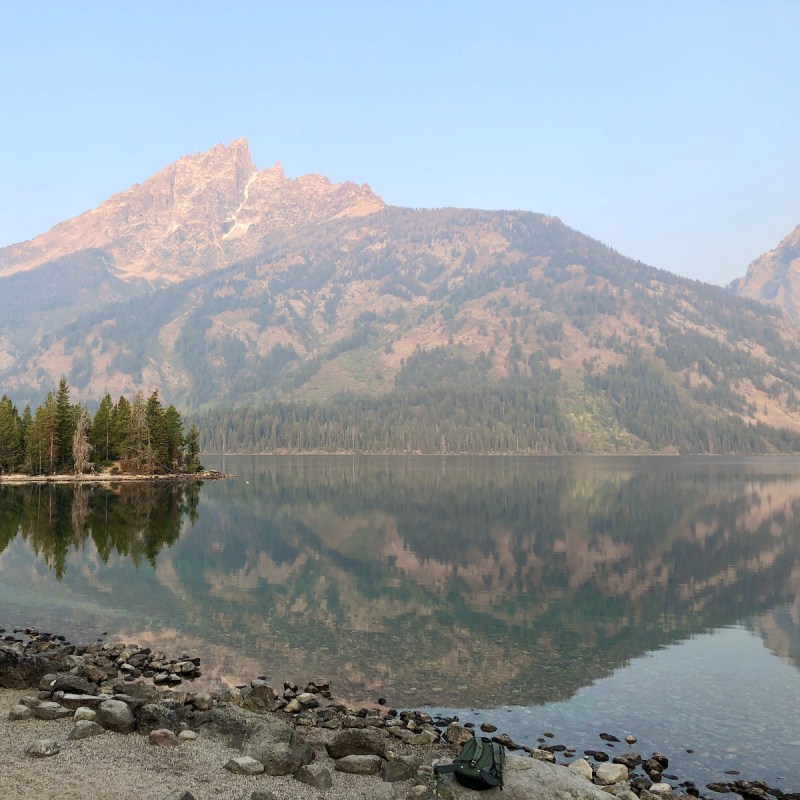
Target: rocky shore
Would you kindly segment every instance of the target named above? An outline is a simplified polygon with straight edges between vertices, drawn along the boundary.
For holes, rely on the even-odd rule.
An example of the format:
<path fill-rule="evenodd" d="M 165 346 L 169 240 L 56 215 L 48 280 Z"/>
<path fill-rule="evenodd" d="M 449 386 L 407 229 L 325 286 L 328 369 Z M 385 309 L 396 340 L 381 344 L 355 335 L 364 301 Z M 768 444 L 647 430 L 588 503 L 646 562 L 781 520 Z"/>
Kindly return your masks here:
<path fill-rule="evenodd" d="M 452 775 L 435 775 L 434 766 L 451 762 L 464 742 L 476 734 L 492 738 L 507 748 L 503 787 L 481 792 L 481 798 L 607 800 L 609 793 L 622 800 L 667 800 L 733 792 L 747 800 L 778 798 L 800 800 L 800 794 L 789 794 L 758 781 L 735 780 L 699 787 L 669 772 L 669 759 L 661 753 L 637 754 L 632 735 L 624 742 L 632 750 L 612 757 L 600 749 L 575 753 L 543 736 L 537 749 L 518 745 L 487 722 L 477 731 L 456 719 L 434 718 L 425 712 L 388 709 L 381 698 L 375 706 L 353 709 L 335 699 L 325 677 L 315 677 L 302 686 L 286 682 L 281 687 L 268 684 L 264 676 L 220 693 L 191 692 L 191 681 L 201 674 L 201 659 L 184 654 L 176 658 L 135 645 L 113 644 L 72 645 L 62 637 L 27 629 L 0 632 L 0 796 L 13 800 L 60 798 L 167 800 L 297 800 L 312 798 L 383 800 L 406 798 L 457 800 L 479 796 L 457 783 Z M 613 745 L 621 740 L 604 732 L 600 737 Z"/>
<path fill-rule="evenodd" d="M 204 470 L 200 472 L 182 473 L 148 474 L 115 473 L 109 470 L 95 473 L 38 475 L 16 474 L 0 475 L 0 485 L 53 484 L 104 484 L 127 483 L 182 483 L 200 481 L 228 479 L 237 476 L 213 470 Z"/>

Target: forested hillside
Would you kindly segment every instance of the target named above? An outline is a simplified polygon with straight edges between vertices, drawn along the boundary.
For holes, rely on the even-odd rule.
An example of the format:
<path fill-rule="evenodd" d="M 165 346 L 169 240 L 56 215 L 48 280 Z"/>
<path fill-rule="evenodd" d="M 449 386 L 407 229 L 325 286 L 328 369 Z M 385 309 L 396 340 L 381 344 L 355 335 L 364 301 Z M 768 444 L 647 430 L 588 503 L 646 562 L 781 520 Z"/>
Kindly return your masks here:
<path fill-rule="evenodd" d="M 259 450 L 286 449 L 448 452 L 795 452 L 800 424 L 800 331 L 776 309 L 636 262 L 551 217 L 535 213 L 454 209 L 422 210 L 386 207 L 365 186 L 332 185 L 316 175 L 290 181 L 277 169 L 256 173 L 240 147 L 198 156 L 192 166 L 198 201 L 188 188 L 163 225 L 180 214 L 186 228 L 160 230 L 157 216 L 138 226 L 131 221 L 146 202 L 172 203 L 168 180 L 148 182 L 119 196 L 104 224 L 123 228 L 106 231 L 92 215 L 86 238 L 92 247 L 40 264 L 54 233 L 0 255 L 27 268 L 0 278 L 0 386 L 20 402 L 39 403 L 63 374 L 81 399 L 130 394 L 155 385 L 198 422 L 206 449 Z M 170 243 L 175 235 L 192 259 L 183 275 Z M 214 196 L 226 191 L 225 218 L 214 220 Z M 262 194 L 242 198 L 243 184 L 253 180 Z M 69 224 L 70 242 L 80 241 L 80 217 Z M 137 244 L 140 227 L 150 237 Z"/>

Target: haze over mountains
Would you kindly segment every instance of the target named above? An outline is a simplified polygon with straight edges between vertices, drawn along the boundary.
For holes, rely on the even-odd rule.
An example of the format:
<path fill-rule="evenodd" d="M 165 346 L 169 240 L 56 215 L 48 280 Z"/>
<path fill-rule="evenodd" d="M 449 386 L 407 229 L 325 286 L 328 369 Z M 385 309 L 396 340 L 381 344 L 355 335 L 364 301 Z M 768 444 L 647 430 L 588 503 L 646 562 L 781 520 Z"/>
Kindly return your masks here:
<path fill-rule="evenodd" d="M 0 388 L 20 403 L 34 401 L 66 375 L 78 399 L 159 387 L 167 401 L 202 411 L 207 446 L 212 448 L 541 452 L 566 451 L 752 452 L 795 451 L 799 446 L 800 337 L 794 287 L 800 285 L 799 226 L 777 249 L 757 260 L 730 291 L 659 271 L 629 258 L 543 214 L 455 209 L 416 210 L 388 206 L 366 186 L 332 183 L 317 174 L 288 180 L 279 165 L 258 172 L 244 140 L 180 159 L 160 173 L 30 241 L 0 249 Z"/>

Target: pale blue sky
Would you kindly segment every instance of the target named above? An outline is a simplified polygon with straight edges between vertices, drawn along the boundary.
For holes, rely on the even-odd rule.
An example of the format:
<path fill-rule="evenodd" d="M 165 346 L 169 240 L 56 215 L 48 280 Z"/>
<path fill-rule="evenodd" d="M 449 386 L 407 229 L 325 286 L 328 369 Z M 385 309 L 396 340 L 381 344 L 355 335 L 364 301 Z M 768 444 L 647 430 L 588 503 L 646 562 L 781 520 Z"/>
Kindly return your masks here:
<path fill-rule="evenodd" d="M 0 1 L 0 246 L 27 239 L 148 177 L 182 155 L 245 136 L 260 169 L 280 160 L 289 176 L 319 171 L 334 180 L 366 182 L 389 203 L 415 207 L 517 208 L 558 215 L 564 222 L 646 263 L 718 284 L 743 274 L 748 263 L 800 224 L 800 101 L 800 4 L 799 0 L 582 2 L 300 2 L 150 3 Z"/>

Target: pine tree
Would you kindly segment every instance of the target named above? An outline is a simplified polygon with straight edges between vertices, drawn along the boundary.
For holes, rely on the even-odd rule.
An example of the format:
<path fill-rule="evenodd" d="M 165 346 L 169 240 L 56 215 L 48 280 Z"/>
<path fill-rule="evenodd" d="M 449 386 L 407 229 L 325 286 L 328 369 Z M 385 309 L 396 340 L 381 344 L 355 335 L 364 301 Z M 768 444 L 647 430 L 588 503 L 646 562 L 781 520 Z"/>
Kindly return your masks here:
<path fill-rule="evenodd" d="M 198 472 L 201 467 L 199 457 L 200 453 L 199 440 L 199 432 L 196 426 L 192 425 L 186 439 L 185 471 L 188 473 Z"/>
<path fill-rule="evenodd" d="M 7 473 L 16 471 L 19 467 L 22 460 L 22 432 L 21 423 L 17 409 L 8 397 L 4 395 L 0 400 L 0 473 Z"/>
<path fill-rule="evenodd" d="M 51 474 L 55 472 L 57 463 L 58 451 L 57 435 L 58 421 L 56 398 L 51 390 L 47 396 L 43 405 L 37 407 L 34 417 L 31 433 L 28 442 L 28 453 L 27 457 L 32 466 L 33 471 L 39 474 L 47 473 Z"/>
<path fill-rule="evenodd" d="M 28 473 L 32 473 L 31 464 L 28 457 L 29 448 L 28 443 L 33 433 L 33 419 L 30 405 L 26 403 L 21 420 L 21 433 L 22 437 L 21 446 L 21 454 L 20 454 L 23 470 Z"/>
<path fill-rule="evenodd" d="M 183 457 L 183 422 L 179 413 L 172 404 L 166 410 L 164 417 L 164 423 L 167 451 L 167 467 L 169 471 L 176 472 L 180 471 L 182 467 Z"/>
<path fill-rule="evenodd" d="M 151 395 L 146 404 L 146 417 L 155 467 L 159 472 L 168 468 L 169 459 L 164 410 L 158 395 L 157 389 Z"/>
<path fill-rule="evenodd" d="M 72 445 L 77 417 L 76 409 L 69 403 L 69 387 L 66 379 L 62 377 L 60 381 L 56 397 L 56 412 L 57 416 L 56 431 L 56 469 L 60 472 L 70 472 L 73 466 L 72 457 Z"/>
<path fill-rule="evenodd" d="M 109 463 L 112 459 L 114 441 L 112 415 L 113 403 L 110 394 L 106 393 L 102 400 L 94 417 L 89 435 L 89 439 L 93 449 L 93 456 L 96 461 L 103 463 Z"/>
<path fill-rule="evenodd" d="M 124 458 L 129 446 L 129 441 L 131 434 L 131 406 L 128 400 L 124 396 L 120 396 L 119 400 L 112 410 L 111 414 L 112 434 L 112 440 L 113 442 L 111 456 L 112 460 Z"/>

